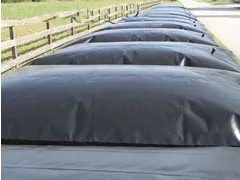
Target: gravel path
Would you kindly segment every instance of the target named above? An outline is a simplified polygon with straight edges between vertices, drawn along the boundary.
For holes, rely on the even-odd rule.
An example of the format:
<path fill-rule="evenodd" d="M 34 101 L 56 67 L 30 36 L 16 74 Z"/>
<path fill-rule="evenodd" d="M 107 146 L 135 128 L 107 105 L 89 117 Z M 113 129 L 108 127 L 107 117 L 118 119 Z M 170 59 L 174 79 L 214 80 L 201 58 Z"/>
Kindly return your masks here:
<path fill-rule="evenodd" d="M 191 11 L 199 20 L 201 22 L 205 25 L 210 32 L 211 32 L 225 45 L 236 55 L 240 58 L 240 5 L 235 4 L 227 5 L 211 5 L 206 3 L 198 2 L 191 0 L 180 0 L 184 5 L 185 7 L 190 9 Z"/>

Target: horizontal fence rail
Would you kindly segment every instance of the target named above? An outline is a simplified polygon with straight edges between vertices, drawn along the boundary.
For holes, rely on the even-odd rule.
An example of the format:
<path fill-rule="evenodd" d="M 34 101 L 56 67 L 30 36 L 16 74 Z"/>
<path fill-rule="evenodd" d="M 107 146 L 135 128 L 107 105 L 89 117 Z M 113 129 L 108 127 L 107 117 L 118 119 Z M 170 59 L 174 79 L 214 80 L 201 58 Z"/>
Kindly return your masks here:
<path fill-rule="evenodd" d="M 113 22 L 119 21 L 122 17 L 147 9 L 160 3 L 160 0 L 151 0 L 138 3 L 121 4 L 109 6 L 97 9 L 90 9 L 86 8 L 78 10 L 63 12 L 59 12 L 21 20 L 1 20 L 1 28 L 9 28 L 10 40 L 5 41 L 1 43 L 1 51 L 4 51 L 11 48 L 11 59 L 7 60 L 2 63 L 1 72 L 2 73 L 14 67 L 42 54 L 50 51 L 75 39 L 85 35 L 94 31 L 106 25 L 106 21 L 113 20 Z M 39 32 L 34 33 L 29 35 L 17 38 L 15 36 L 15 27 L 28 25 L 37 23 L 46 23 L 46 30 Z M 47 38 L 47 45 L 44 45 L 34 50 L 32 50 L 20 56 L 18 56 L 17 46 L 32 42 L 42 38 Z M 51 20 L 59 18 L 69 18 L 70 18 L 69 24 L 59 26 L 55 27 L 51 27 Z M 64 32 L 69 29 L 71 32 L 69 36 L 59 40 L 55 42 L 52 41 L 52 36 L 55 34 Z M 83 26 L 83 25 L 87 25 L 87 30 L 81 32 L 75 33 L 75 28 Z M 83 18 L 80 22 L 76 22 L 75 18 L 80 16 L 80 14 Z"/>

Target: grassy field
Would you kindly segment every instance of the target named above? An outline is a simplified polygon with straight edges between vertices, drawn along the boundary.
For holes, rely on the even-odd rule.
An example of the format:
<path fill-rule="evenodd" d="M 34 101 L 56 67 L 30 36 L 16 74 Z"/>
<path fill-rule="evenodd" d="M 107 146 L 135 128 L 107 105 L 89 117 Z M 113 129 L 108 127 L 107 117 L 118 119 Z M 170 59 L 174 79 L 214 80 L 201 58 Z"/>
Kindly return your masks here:
<path fill-rule="evenodd" d="M 103 7 L 109 5 L 116 4 L 129 3 L 140 2 L 144 0 L 77 0 L 75 1 L 67 1 L 39 2 L 35 2 L 15 3 L 2 3 L 2 19 L 21 19 L 28 18 L 41 15 L 44 14 L 48 14 L 56 12 L 66 11 L 79 9 L 84 8 L 94 8 Z"/>
<path fill-rule="evenodd" d="M 15 3 L 2 3 L 1 11 L 3 20 L 13 19 L 17 19 L 20 20 L 26 18 L 43 15 L 44 14 L 48 14 L 56 12 L 68 11 L 73 10 L 84 8 L 88 8 L 92 9 L 106 6 L 116 4 L 131 3 L 135 3 L 145 1 L 143 0 L 76 0 L 74 1 L 68 1 L 46 2 L 37 2 Z M 36 24 L 34 25 L 21 27 L 16 29 L 16 37 L 20 37 L 31 33 L 41 31 L 45 29 L 45 24 L 43 23 L 41 24 Z M 57 26 L 69 23 L 69 18 L 65 18 L 67 19 L 59 19 L 51 21 L 51 26 Z M 8 30 L 3 29 L 2 33 L 2 37 L 1 41 L 4 41 L 9 39 L 9 34 Z M 172 3 L 169 1 L 165 1 L 165 3 Z M 174 4 L 177 3 L 176 1 Z"/>
<path fill-rule="evenodd" d="M 140 2 L 143 0 L 79 0 L 75 1 L 69 1 L 47 2 L 37 2 L 15 3 L 2 3 L 2 10 L 2 18 L 3 20 L 10 19 L 18 19 L 18 20 L 31 17 L 38 16 L 45 14 L 50 14 L 50 13 L 66 11 L 74 10 L 84 8 L 90 8 L 92 9 L 109 5 L 115 4 L 119 4 L 133 2 Z M 16 37 L 20 37 L 31 33 L 41 31 L 45 29 L 45 25 L 44 23 L 40 23 L 38 24 L 34 24 L 30 26 L 26 26 L 17 28 L 16 31 Z M 51 26 L 53 27 L 61 25 L 68 24 L 69 22 L 69 18 L 64 18 L 66 19 L 58 19 L 51 21 Z M 2 37 L 1 41 L 4 41 L 9 39 L 9 33 L 7 28 L 7 30 L 3 29 L 2 32 Z"/>
<path fill-rule="evenodd" d="M 56 12 L 68 11 L 77 9 L 86 8 L 93 9 L 115 4 L 132 3 L 142 2 L 145 0 L 84 0 L 62 1 L 51 1 L 49 2 L 36 2 L 14 3 L 1 3 L 1 10 L 2 19 L 5 20 L 12 19 L 16 19 L 20 20 L 25 18 L 29 18 L 45 14 L 50 14 Z M 18 27 L 15 28 L 15 34 L 16 38 L 28 35 L 33 33 L 42 31 L 46 29 L 46 23 L 38 23 L 30 25 Z M 47 44 L 47 40 L 48 39 L 44 38 L 28 44 L 25 44 L 17 47 L 18 52 L 18 56 L 42 46 Z M 69 18 L 57 19 L 50 21 L 51 28 L 62 25 L 69 24 L 71 19 Z M 69 30 L 53 36 L 52 37 L 53 42 L 70 35 L 70 30 Z M 9 36 L 9 30 L 10 29 L 6 28 L 1 30 L 1 41 L 5 41 L 10 39 Z M 11 58 L 11 50 L 9 49 L 2 52 L 1 57 L 2 62 Z M 76 33 L 86 29 L 86 26 L 82 26 L 84 27 L 76 28 Z M 178 2 L 172 2 L 166 0 L 162 2 L 163 4 L 168 3 L 181 4 Z M 81 14 L 79 19 L 82 18 Z"/>
<path fill-rule="evenodd" d="M 92 9 L 106 6 L 116 4 L 130 3 L 137 2 L 141 2 L 144 0 L 78 0 L 74 1 L 66 1 L 36 2 L 14 3 L 1 3 L 2 20 L 13 19 L 18 19 L 18 20 L 51 13 L 58 12 L 74 10 L 84 8 L 88 8 Z M 16 37 L 20 37 L 25 36 L 29 34 L 42 31 L 46 29 L 46 23 L 38 23 L 36 24 L 28 25 L 26 26 L 16 27 L 15 30 Z M 17 47 L 19 53 L 17 54 L 19 55 L 23 54 L 29 51 L 37 48 L 43 45 L 47 44 L 47 39 L 43 37 L 43 39 L 20 46 Z M 57 19 L 50 22 L 52 28 L 53 27 L 68 24 L 70 23 L 70 18 L 65 18 L 61 19 Z M 1 41 L 5 41 L 10 39 L 9 36 L 9 28 L 4 28 L 1 32 Z M 60 34 L 53 35 L 53 42 L 58 40 L 69 35 L 71 31 L 67 31 Z M 10 59 L 11 55 L 11 51 L 10 50 L 3 51 L 1 56 L 1 60 L 4 61 Z M 77 29 L 77 32 L 86 29 L 86 26 Z"/>

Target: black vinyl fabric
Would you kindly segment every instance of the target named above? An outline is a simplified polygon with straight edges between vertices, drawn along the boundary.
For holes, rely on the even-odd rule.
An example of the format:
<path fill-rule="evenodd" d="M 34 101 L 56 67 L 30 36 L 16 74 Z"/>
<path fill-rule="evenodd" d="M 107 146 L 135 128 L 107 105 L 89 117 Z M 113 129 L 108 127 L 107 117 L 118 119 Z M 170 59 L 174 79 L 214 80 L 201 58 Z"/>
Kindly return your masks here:
<path fill-rule="evenodd" d="M 240 68 L 235 62 L 231 52 L 222 49 L 214 46 L 205 45 L 190 43 L 180 43 L 175 42 L 174 44 L 170 42 L 117 42 L 113 43 L 98 43 L 82 44 L 63 49 L 59 51 L 43 57 L 38 58 L 30 63 L 32 65 L 79 65 L 104 64 L 121 64 L 150 65 L 166 65 L 200 67 L 214 68 L 239 72 Z"/>
<path fill-rule="evenodd" d="M 168 7 L 164 7 L 158 8 L 160 7 L 153 7 L 155 8 L 148 9 L 143 12 L 153 12 L 157 11 L 160 12 L 169 11 L 174 12 L 172 11 L 177 12 L 181 12 L 190 13 L 190 14 L 192 13 L 188 10 L 184 8 L 178 8 Z"/>
<path fill-rule="evenodd" d="M 178 18 L 172 18 L 171 16 L 168 18 L 161 18 L 145 17 L 124 17 L 122 20 L 126 22 L 130 22 L 143 21 L 152 21 L 167 22 L 165 21 L 171 22 L 175 22 L 186 23 L 192 25 L 196 24 L 198 26 L 202 26 L 203 28 L 203 25 L 198 22 L 198 21 L 186 19 Z"/>
<path fill-rule="evenodd" d="M 178 9 L 178 8 L 182 9 L 186 9 L 184 6 L 172 4 L 160 4 L 162 5 L 158 5 L 151 8 L 151 9 L 164 8 L 169 8 Z"/>
<path fill-rule="evenodd" d="M 196 25 L 192 25 L 184 23 L 176 22 L 163 22 L 153 21 L 155 22 L 149 21 L 151 22 L 145 21 L 141 21 L 143 22 L 128 22 L 113 24 L 106 27 L 102 28 L 96 31 L 99 31 L 115 29 L 139 28 L 163 28 L 176 29 L 180 29 L 193 31 L 203 33 L 208 33 L 205 31 L 207 30 L 202 27 Z"/>
<path fill-rule="evenodd" d="M 171 11 L 167 10 L 166 11 L 162 11 L 156 10 L 157 11 L 152 11 L 144 12 L 139 14 L 140 18 L 142 16 L 151 16 L 166 15 L 175 15 L 180 17 L 182 16 L 188 18 L 197 20 L 195 19 L 197 18 L 193 16 L 189 13 L 183 12 L 173 11 L 175 10 Z"/>
<path fill-rule="evenodd" d="M 17 68 L 2 75 L 2 179 L 7 180 L 185 180 L 240 180 L 240 172 L 240 68 L 236 63 L 231 51 L 218 47 L 205 28 L 185 7 L 177 5 L 161 5 L 129 17 L 123 18 L 123 22 L 109 26 L 66 45 L 63 49 L 37 59 L 22 68 Z"/>
<path fill-rule="evenodd" d="M 182 9 L 173 9 L 167 8 L 163 8 L 161 9 L 152 9 L 142 12 L 138 13 L 141 15 L 147 13 L 152 13 L 167 14 L 173 14 L 181 16 L 183 15 L 184 16 L 188 16 L 186 17 L 190 16 L 194 16 L 190 13 L 190 11 Z"/>
<path fill-rule="evenodd" d="M 180 19 L 188 21 L 196 21 L 198 20 L 194 19 L 182 16 L 175 15 L 169 14 L 165 14 L 159 15 L 155 17 L 156 16 L 147 16 L 145 12 L 145 16 L 144 16 L 140 14 L 137 16 L 126 16 L 129 17 L 137 17 L 141 18 L 139 17 L 146 18 L 160 18 L 175 19 Z"/>
<path fill-rule="evenodd" d="M 147 148 L 113 147 L 72 147 L 50 146 L 12 146 L 2 145 L 2 178 L 6 180 L 50 180 L 80 180 L 90 180 L 94 179 L 101 180 L 186 180 L 239 180 L 240 174 L 239 168 L 240 166 L 240 149 L 232 147 L 217 147 L 195 148 Z"/>
<path fill-rule="evenodd" d="M 144 41 L 159 41 L 180 42 L 186 42 L 203 44 L 217 46 L 216 42 L 211 38 L 207 35 L 200 33 L 192 31 L 181 30 L 177 29 L 169 29 L 159 28 L 161 29 L 153 28 L 155 29 L 147 28 L 142 28 L 138 29 L 117 29 L 92 33 L 81 38 L 69 44 L 68 46 L 83 43 L 104 42 L 111 42 Z"/>
<path fill-rule="evenodd" d="M 139 14 L 138 16 L 141 17 L 156 17 L 167 16 L 169 15 L 181 17 L 193 20 L 197 20 L 198 19 L 194 16 L 193 16 L 190 14 L 179 12 L 171 11 L 173 12 L 165 11 L 164 12 L 158 11 L 157 12 L 155 11 L 150 12 L 152 11 L 148 12 L 144 12 Z"/>
<path fill-rule="evenodd" d="M 117 144 L 171 146 L 240 146 L 240 99 L 239 95 L 240 83 L 240 73 L 210 69 L 149 66 L 119 66 L 107 65 L 109 66 L 59 67 L 46 67 L 16 74 L 11 76 L 4 76 L 2 80 L 2 122 L 2 140 L 32 141 L 36 143 L 43 141 L 50 145 L 54 143 L 98 143 Z M 25 69 L 34 67 L 24 67 L 20 71 Z"/>

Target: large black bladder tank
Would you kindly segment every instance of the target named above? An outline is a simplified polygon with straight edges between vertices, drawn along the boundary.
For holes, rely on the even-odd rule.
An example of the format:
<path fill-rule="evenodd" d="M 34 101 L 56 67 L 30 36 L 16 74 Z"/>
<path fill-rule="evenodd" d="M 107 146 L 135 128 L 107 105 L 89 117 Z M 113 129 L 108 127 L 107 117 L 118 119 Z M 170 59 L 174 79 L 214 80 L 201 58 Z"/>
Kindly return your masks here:
<path fill-rule="evenodd" d="M 219 46 L 209 34 L 207 30 L 187 8 L 177 5 L 159 5 L 123 18 L 120 22 L 109 25 L 72 41 L 53 52 L 35 59 L 23 67 L 2 74 L 2 135 L 2 178 L 8 180 L 137 180 L 240 180 L 240 68 L 237 64 L 232 52 Z"/>

